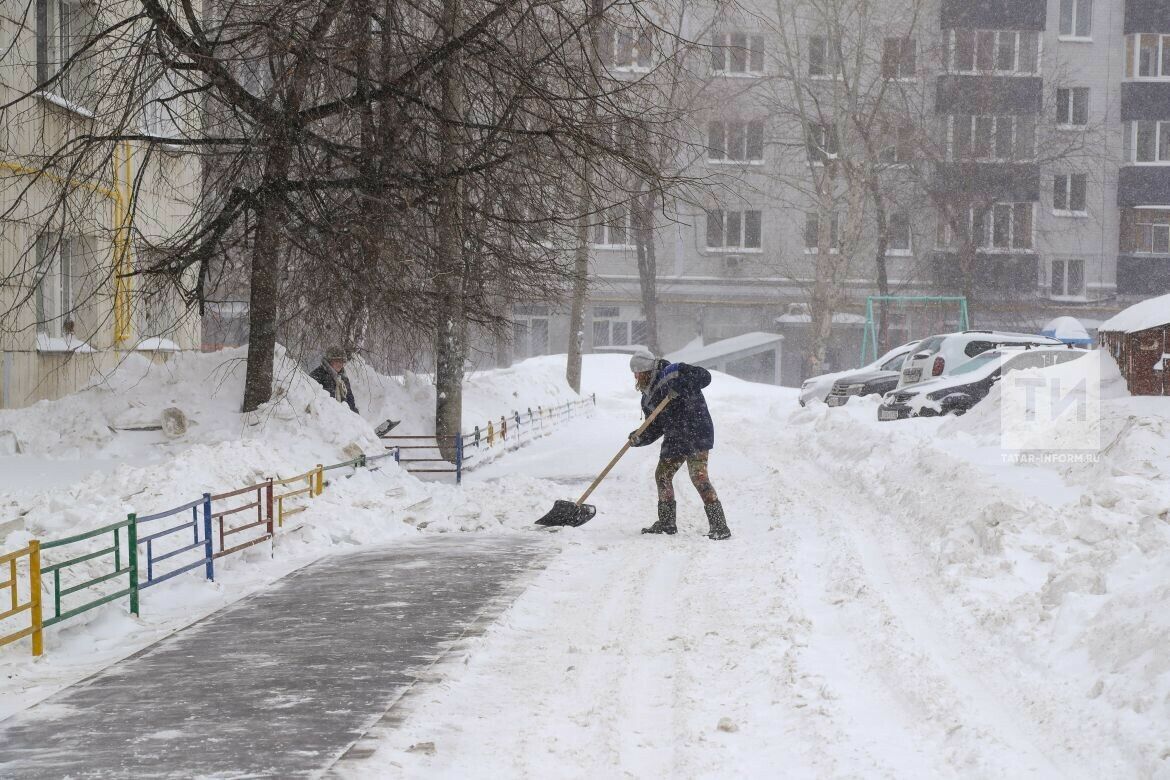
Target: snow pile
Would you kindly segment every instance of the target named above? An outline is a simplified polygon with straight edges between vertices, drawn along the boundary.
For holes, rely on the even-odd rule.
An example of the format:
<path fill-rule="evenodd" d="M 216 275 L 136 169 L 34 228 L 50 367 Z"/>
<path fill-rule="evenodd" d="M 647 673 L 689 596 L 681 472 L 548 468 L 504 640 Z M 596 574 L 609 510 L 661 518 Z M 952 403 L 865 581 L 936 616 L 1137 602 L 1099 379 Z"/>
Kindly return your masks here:
<path fill-rule="evenodd" d="M 817 405 L 793 416 L 811 453 L 833 476 L 861 491 L 885 522 L 872 532 L 899 535 L 901 541 L 918 548 L 912 559 L 931 563 L 923 578 L 981 629 L 988 631 L 1006 669 L 1020 657 L 1052 674 L 1051 682 L 1074 707 L 1098 699 L 1108 704 L 1118 733 L 1144 732 L 1149 743 L 1137 749 L 1146 773 L 1170 755 L 1164 731 L 1170 721 L 1170 585 L 1162 574 L 1170 569 L 1170 406 L 1160 399 L 1127 397 L 1111 360 L 1103 360 L 1102 449 L 1095 459 L 1043 466 L 1007 463 L 1000 447 L 1002 398 L 998 387 L 971 412 L 961 418 L 874 424 L 872 404 L 849 403 L 845 415 Z M 1079 436 L 1054 428 L 1046 439 L 1054 451 L 1080 442 Z M 1037 706 L 1041 715 L 1057 705 Z"/>

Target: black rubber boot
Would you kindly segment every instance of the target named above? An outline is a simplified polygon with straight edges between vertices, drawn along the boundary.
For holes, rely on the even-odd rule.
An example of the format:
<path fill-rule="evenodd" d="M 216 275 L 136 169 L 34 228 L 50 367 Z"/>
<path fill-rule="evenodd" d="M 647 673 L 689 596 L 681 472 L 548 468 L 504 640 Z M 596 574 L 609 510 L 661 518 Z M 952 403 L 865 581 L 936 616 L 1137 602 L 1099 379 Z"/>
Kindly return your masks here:
<path fill-rule="evenodd" d="M 654 534 L 668 534 L 672 535 L 677 533 L 676 518 L 676 501 L 658 502 L 658 519 L 651 527 L 641 529 L 643 534 L 649 533 Z"/>
<path fill-rule="evenodd" d="M 709 530 L 708 538 L 714 540 L 723 540 L 731 538 L 731 533 L 727 525 L 721 502 L 717 501 L 713 503 L 705 505 L 705 509 L 709 522 Z"/>

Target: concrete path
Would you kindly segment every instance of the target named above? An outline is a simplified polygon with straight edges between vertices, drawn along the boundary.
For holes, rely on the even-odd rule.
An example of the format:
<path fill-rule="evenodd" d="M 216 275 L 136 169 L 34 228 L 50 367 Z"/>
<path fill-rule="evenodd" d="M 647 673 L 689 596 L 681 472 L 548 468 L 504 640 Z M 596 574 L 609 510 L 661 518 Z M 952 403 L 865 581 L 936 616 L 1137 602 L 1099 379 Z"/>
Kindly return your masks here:
<path fill-rule="evenodd" d="M 461 636 L 493 619 L 522 589 L 527 571 L 539 565 L 552 550 L 547 538 L 442 536 L 322 560 L 164 640 L 0 724 L 0 778 L 297 778 L 323 775 L 374 723 L 382 720 L 408 687 Z"/>

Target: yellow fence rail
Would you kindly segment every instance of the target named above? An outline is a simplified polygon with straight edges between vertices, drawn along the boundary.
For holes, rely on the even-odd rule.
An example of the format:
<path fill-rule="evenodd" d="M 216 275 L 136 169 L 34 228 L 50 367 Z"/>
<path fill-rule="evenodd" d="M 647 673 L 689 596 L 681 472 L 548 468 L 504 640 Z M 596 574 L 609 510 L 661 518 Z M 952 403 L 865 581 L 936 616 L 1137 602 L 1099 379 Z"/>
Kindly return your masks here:
<path fill-rule="evenodd" d="M 292 499 L 306 494 L 310 498 L 321 495 L 324 487 L 324 467 L 320 463 L 315 468 L 302 474 L 280 480 L 273 480 L 272 484 L 274 488 L 273 498 L 275 502 L 275 516 L 277 527 L 283 527 L 284 518 L 305 511 L 308 507 L 307 503 L 286 510 L 284 503 L 286 499 Z M 293 486 L 293 489 L 282 492 L 276 492 L 276 488 Z M 304 486 L 294 487 L 303 482 Z"/>
<path fill-rule="evenodd" d="M 25 612 L 29 612 L 29 625 L 13 633 L 0 636 L 0 647 L 31 636 L 33 656 L 40 656 L 43 651 L 43 630 L 40 553 L 40 543 L 34 539 L 27 547 L 0 556 L 0 571 L 6 568 L 8 578 L 0 583 L 0 594 L 7 590 L 9 594 L 9 607 L 0 613 L 0 622 L 15 617 Z M 18 570 L 22 558 L 27 559 L 29 588 L 28 601 L 22 603 L 18 585 Z"/>

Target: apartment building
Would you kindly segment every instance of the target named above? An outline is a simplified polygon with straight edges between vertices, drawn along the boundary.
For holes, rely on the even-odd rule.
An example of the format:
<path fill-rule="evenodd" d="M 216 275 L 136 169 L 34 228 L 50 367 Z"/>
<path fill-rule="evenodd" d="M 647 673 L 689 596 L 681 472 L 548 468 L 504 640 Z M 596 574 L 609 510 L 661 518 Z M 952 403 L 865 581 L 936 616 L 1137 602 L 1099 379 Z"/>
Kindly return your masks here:
<path fill-rule="evenodd" d="M 105 28 L 116 5 L 72 0 L 32 0 L 0 5 L 0 105 L 8 106 L 0 114 L 0 335 L 0 408 L 19 407 L 74 392 L 133 352 L 161 361 L 174 351 L 199 347 L 199 323 L 168 288 L 130 276 L 178 226 L 190 223 L 197 214 L 200 173 L 198 163 L 176 147 L 137 140 L 82 144 L 82 137 L 115 134 L 146 134 L 157 138 L 182 135 L 185 123 L 196 121 L 195 111 L 185 110 L 165 82 L 146 84 L 141 63 L 102 45 L 90 46 L 95 31 Z"/>
<path fill-rule="evenodd" d="M 1072 314 L 1091 327 L 1136 299 L 1170 291 L 1170 4 L 1157 0 L 932 0 L 925 4 L 896 2 L 846 37 L 869 48 L 856 60 L 824 18 L 794 3 L 792 16 L 778 21 L 774 4 L 694 14 L 687 34 L 704 45 L 694 68 L 697 154 L 680 161 L 680 169 L 709 183 L 702 195 L 672 200 L 656 233 L 659 338 L 664 351 L 762 330 L 786 335 L 783 384 L 799 384 L 805 370 L 799 352 L 807 342 L 809 297 L 825 238 L 849 252 L 827 361 L 832 368 L 857 364 L 867 297 L 878 293 L 875 273 L 878 235 L 873 203 L 851 198 L 844 179 L 831 186 L 831 205 L 816 195 L 814 153 L 830 164 L 858 140 L 831 114 L 845 62 L 863 61 L 868 93 L 894 94 L 873 170 L 885 195 L 885 269 L 892 295 L 968 295 L 975 326 L 1037 330 L 1053 316 Z M 593 276 L 584 339 L 587 351 L 641 342 L 645 327 L 629 214 L 618 209 L 615 218 L 594 228 L 591 246 Z M 555 306 L 541 304 L 518 309 L 516 356 L 563 350 L 568 337 L 566 316 Z M 919 335 L 926 320 L 936 327 L 957 327 L 957 308 L 930 317 L 910 310 L 891 313 L 890 340 Z M 615 40 L 613 61 L 647 73 L 654 66 L 631 41 Z M 793 105 L 797 85 L 815 99 L 817 115 Z"/>

